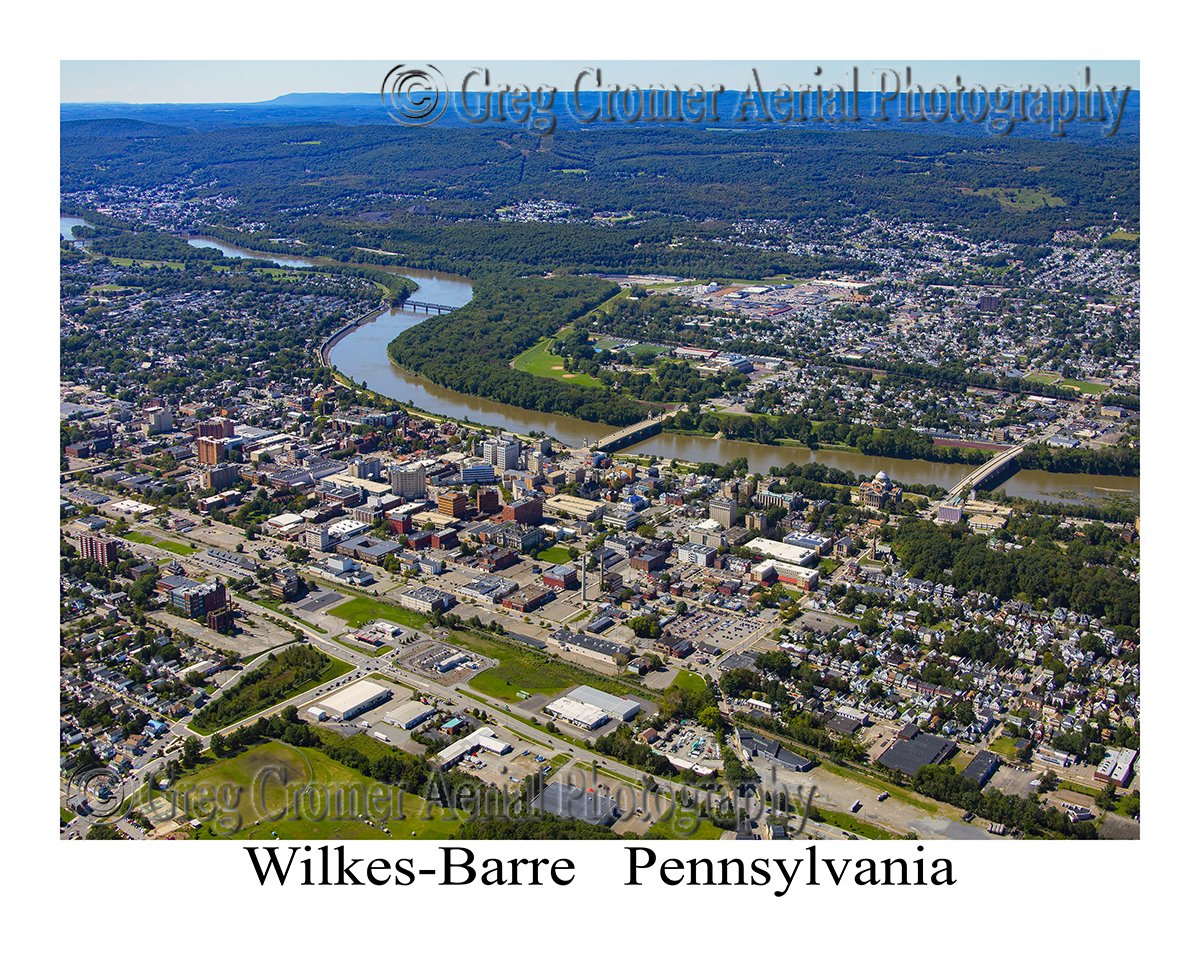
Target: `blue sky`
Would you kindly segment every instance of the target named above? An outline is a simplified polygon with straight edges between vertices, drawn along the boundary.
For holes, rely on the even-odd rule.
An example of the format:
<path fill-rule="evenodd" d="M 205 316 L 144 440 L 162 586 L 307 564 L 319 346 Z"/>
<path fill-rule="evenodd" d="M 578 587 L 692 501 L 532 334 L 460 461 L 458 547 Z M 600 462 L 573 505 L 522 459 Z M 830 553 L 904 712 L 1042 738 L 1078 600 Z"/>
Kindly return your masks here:
<path fill-rule="evenodd" d="M 472 68 L 488 68 L 493 84 L 546 84 L 569 90 L 581 70 L 600 67 L 604 83 L 687 85 L 721 83 L 728 88 L 744 86 L 755 67 L 765 88 L 820 82 L 844 82 L 849 69 L 858 66 L 860 90 L 878 89 L 880 68 L 902 72 L 911 66 L 913 82 L 927 87 L 940 83 L 952 89 L 958 77 L 966 87 L 979 82 L 990 88 L 1002 83 L 1012 87 L 1042 83 L 1079 85 L 1083 68 L 1090 65 L 1092 82 L 1140 89 L 1140 68 L 1137 60 L 924 60 L 897 58 L 864 58 L 857 60 L 618 60 L 590 57 L 567 60 L 439 60 L 429 56 L 425 60 L 391 61 L 180 60 L 174 61 L 124 60 L 61 60 L 59 102 L 198 103 L 263 101 L 292 92 L 377 92 L 386 73 L 399 62 L 435 64 L 453 88 L 461 86 L 463 76 Z"/>

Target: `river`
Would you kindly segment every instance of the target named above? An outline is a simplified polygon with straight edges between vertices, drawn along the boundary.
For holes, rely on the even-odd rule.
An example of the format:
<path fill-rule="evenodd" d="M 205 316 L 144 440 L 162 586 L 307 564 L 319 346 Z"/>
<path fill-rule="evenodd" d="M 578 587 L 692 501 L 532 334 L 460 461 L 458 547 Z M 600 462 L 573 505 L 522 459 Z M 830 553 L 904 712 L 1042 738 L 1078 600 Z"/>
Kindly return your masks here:
<path fill-rule="evenodd" d="M 93 227 L 93 225 L 78 217 L 60 216 L 59 220 L 60 236 L 69 240 L 75 239 L 72 233 L 72 227 L 77 226 Z"/>
<path fill-rule="evenodd" d="M 332 350 L 331 361 L 340 372 L 376 392 L 437 415 L 498 427 L 520 434 L 546 433 L 570 445 L 582 446 L 610 432 L 612 427 L 562 416 L 535 412 L 466 395 L 405 373 L 390 361 L 385 347 L 398 334 L 427 318 L 423 311 L 397 307 L 346 335 Z M 774 446 L 671 434 L 660 434 L 624 449 L 631 454 L 689 461 L 722 463 L 745 456 L 752 472 L 768 474 L 771 466 L 818 461 L 834 468 L 872 476 L 881 469 L 901 484 L 934 484 L 949 489 L 972 470 L 972 466 L 866 456 L 853 451 L 831 450 L 812 451 L 804 447 Z M 1055 502 L 1080 502 L 1116 495 L 1137 499 L 1140 491 L 1140 478 L 1051 473 L 1024 469 L 999 484 L 1009 495 Z M 461 277 L 428 271 L 380 267 L 413 278 L 421 287 L 415 298 L 427 302 L 459 307 L 471 299 L 471 284 Z M 192 239 L 190 245 L 220 249 L 226 256 L 270 260 L 285 266 L 315 266 L 316 260 L 257 253 L 210 239 Z"/>

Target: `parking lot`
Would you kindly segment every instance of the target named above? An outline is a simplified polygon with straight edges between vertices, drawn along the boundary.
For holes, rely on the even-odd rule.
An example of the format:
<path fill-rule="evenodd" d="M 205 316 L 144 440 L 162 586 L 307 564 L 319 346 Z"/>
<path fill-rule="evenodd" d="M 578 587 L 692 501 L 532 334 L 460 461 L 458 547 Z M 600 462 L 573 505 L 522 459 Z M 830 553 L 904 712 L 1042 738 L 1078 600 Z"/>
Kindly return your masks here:
<path fill-rule="evenodd" d="M 698 610 L 671 625 L 671 630 L 674 635 L 695 641 L 702 641 L 715 646 L 724 651 L 732 649 L 735 645 L 747 641 L 765 627 L 762 622 L 756 619 L 734 615 Z"/>

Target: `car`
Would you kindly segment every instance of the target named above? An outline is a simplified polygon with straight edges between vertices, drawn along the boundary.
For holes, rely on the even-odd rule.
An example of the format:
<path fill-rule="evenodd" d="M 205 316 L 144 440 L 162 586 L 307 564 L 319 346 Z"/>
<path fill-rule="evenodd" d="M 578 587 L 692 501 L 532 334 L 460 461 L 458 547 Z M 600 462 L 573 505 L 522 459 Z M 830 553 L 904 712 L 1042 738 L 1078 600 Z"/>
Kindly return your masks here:
<path fill-rule="evenodd" d="M 854 813 L 861 809 L 862 805 L 861 801 L 856 800 L 851 808 L 851 813 Z"/>
<path fill-rule="evenodd" d="M 888 791 L 884 791 L 878 795 L 877 800 L 879 801 L 883 801 L 889 798 L 890 795 Z"/>

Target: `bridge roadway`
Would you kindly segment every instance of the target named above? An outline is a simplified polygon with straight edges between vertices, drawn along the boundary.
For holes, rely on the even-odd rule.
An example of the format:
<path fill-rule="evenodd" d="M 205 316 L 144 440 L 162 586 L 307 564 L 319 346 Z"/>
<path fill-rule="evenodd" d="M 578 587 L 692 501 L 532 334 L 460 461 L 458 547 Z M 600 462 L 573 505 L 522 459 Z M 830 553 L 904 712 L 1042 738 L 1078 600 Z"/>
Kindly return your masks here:
<path fill-rule="evenodd" d="M 609 435 L 590 445 L 604 452 L 611 452 L 637 440 L 643 439 L 661 430 L 661 424 L 664 414 L 659 414 L 624 428 Z"/>
<path fill-rule="evenodd" d="M 953 488 L 946 499 L 949 501 L 962 496 L 979 486 L 992 476 L 1004 468 L 1017 457 L 1027 444 L 1034 442 L 1036 438 L 1031 437 L 999 453 L 980 466 Z"/>

